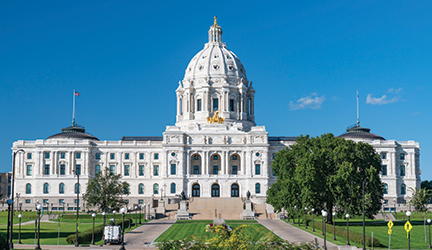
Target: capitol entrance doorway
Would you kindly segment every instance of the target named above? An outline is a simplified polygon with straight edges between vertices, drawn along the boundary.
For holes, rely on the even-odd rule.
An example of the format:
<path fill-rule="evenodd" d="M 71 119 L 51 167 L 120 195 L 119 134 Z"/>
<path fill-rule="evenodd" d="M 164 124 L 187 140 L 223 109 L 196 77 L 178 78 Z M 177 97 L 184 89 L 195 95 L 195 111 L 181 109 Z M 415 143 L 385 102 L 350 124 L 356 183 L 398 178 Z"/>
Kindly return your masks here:
<path fill-rule="evenodd" d="M 220 197 L 220 188 L 218 184 L 213 184 L 211 190 L 211 196 L 214 197 Z"/>

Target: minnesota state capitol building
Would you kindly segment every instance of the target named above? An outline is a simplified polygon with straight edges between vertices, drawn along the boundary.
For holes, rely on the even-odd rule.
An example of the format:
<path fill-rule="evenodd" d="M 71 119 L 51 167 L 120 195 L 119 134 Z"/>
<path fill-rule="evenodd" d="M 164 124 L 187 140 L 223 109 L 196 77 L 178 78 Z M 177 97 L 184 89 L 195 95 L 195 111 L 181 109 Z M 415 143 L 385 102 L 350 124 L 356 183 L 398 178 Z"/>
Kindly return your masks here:
<path fill-rule="evenodd" d="M 294 143 L 296 137 L 270 137 L 264 126 L 255 126 L 254 101 L 255 91 L 251 82 L 247 78 L 245 69 L 239 58 L 222 42 L 222 30 L 215 20 L 209 31 L 209 40 L 201 51 L 193 57 L 186 69 L 185 76 L 176 89 L 177 107 L 176 122 L 174 126 L 167 126 L 162 136 L 148 137 L 124 137 L 118 141 L 101 141 L 96 137 L 85 132 L 84 128 L 74 124 L 47 138 L 30 141 L 19 140 L 13 143 L 12 151 L 25 150 L 16 156 L 16 171 L 15 192 L 19 193 L 24 209 L 33 209 L 37 200 L 54 210 L 76 210 L 76 191 L 85 192 L 87 181 L 98 173 L 106 169 L 123 177 L 130 185 L 129 195 L 124 197 L 131 204 L 146 204 L 151 201 L 162 199 L 174 201 L 183 190 L 188 197 L 244 197 L 249 190 L 253 201 L 258 204 L 263 204 L 269 187 L 276 181 L 276 177 L 272 174 L 271 163 L 278 151 Z M 358 125 L 347 130 L 341 137 L 372 144 L 381 155 L 383 167 L 382 175 L 385 197 L 383 204 L 384 209 L 405 203 L 409 198 L 408 187 L 420 187 L 419 144 L 413 141 L 401 141 L 387 140 Z M 75 170 L 79 173 L 81 186 L 77 185 Z"/>

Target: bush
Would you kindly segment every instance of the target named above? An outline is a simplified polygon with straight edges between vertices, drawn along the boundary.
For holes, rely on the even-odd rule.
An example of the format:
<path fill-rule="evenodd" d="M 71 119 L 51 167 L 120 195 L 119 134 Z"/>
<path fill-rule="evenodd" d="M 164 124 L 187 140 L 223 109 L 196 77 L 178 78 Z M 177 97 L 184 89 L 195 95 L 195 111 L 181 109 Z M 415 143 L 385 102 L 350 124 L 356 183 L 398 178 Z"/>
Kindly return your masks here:
<path fill-rule="evenodd" d="M 350 242 L 354 242 L 356 243 L 363 244 L 363 234 L 351 231 L 349 233 L 349 238 Z M 335 232 L 336 236 L 347 238 L 347 230 L 341 227 L 337 226 L 335 226 Z M 367 234 L 365 238 L 366 244 L 366 246 L 371 247 L 372 241 L 372 237 L 368 235 Z M 373 241 L 373 246 L 376 247 L 382 246 L 381 245 L 380 241 L 376 238 L 374 236 Z M 322 223 L 320 222 L 316 222 L 315 220 L 314 224 L 316 229 L 318 229 L 322 231 Z M 333 231 L 333 225 L 327 224 L 326 231 L 328 232 Z"/>
<path fill-rule="evenodd" d="M 0 234 L 0 249 L 6 249 L 7 244 L 6 237 L 2 234 Z"/>
<path fill-rule="evenodd" d="M 92 236 L 92 228 L 78 233 L 78 242 L 81 243 L 86 243 L 91 242 Z M 101 225 L 95 227 L 94 232 L 95 242 L 98 239 L 102 238 L 103 233 L 104 229 L 103 225 Z M 70 234 L 66 239 L 67 243 L 70 244 L 75 244 L 76 238 L 76 234 Z M 124 221 L 124 227 L 127 228 L 132 221 L 131 219 L 128 219 Z M 121 226 L 123 222 L 118 222 L 114 224 Z"/>

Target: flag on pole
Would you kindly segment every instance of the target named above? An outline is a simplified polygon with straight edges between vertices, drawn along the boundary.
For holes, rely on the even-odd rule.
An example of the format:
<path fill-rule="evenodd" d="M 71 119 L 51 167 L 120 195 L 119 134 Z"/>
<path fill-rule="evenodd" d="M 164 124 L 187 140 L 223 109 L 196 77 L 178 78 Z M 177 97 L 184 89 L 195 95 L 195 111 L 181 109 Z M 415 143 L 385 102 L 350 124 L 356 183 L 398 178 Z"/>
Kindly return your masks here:
<path fill-rule="evenodd" d="M 80 96 L 80 93 L 78 92 L 74 92 L 75 96 Z"/>

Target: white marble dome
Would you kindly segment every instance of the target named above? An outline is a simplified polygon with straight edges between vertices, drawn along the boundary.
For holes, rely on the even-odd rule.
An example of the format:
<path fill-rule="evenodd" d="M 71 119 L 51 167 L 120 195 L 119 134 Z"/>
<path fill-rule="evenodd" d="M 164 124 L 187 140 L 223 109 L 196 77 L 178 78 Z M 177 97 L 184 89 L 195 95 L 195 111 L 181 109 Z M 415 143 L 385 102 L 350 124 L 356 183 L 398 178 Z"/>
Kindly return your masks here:
<path fill-rule="evenodd" d="M 187 66 L 184 79 L 189 79 L 191 80 L 199 78 L 218 77 L 228 76 L 230 78 L 240 78 L 247 79 L 245 70 L 239 58 L 231 51 L 227 48 L 226 44 L 222 42 L 222 30 L 215 20 L 214 25 L 210 27 L 209 34 L 209 42 L 205 44 L 204 49 L 199 52 L 195 55 Z"/>

